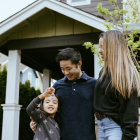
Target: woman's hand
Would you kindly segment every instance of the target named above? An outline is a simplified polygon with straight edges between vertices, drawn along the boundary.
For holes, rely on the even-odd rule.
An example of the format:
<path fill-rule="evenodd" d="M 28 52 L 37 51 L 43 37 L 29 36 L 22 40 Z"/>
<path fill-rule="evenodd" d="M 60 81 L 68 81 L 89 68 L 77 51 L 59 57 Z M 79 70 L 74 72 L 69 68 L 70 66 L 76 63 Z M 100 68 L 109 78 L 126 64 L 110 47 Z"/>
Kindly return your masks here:
<path fill-rule="evenodd" d="M 48 88 L 47 88 L 43 94 L 39 95 L 40 100 L 41 99 L 44 99 L 45 97 L 54 96 L 55 89 L 52 87 Z"/>

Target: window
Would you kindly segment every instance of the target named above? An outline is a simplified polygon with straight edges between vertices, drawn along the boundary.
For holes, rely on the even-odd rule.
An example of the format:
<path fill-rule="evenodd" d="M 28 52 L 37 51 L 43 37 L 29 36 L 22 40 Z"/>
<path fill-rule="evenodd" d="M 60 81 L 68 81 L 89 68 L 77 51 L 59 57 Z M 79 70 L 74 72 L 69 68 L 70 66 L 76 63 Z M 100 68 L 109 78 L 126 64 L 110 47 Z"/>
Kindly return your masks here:
<path fill-rule="evenodd" d="M 71 5 L 72 6 L 78 6 L 83 5 L 87 5 L 91 4 L 91 0 L 67 0 L 67 4 Z"/>
<path fill-rule="evenodd" d="M 28 74 L 28 79 L 30 82 L 31 84 L 32 79 L 32 75 L 29 71 Z"/>
<path fill-rule="evenodd" d="M 36 78 L 36 86 L 39 86 L 39 80 L 40 79 Z"/>

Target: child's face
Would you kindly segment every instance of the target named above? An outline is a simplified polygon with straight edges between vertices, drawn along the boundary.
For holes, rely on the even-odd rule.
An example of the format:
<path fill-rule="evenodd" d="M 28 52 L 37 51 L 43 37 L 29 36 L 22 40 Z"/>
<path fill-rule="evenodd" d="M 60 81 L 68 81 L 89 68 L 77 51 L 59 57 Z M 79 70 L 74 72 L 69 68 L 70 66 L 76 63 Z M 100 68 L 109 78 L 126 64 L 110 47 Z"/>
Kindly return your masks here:
<path fill-rule="evenodd" d="M 44 99 L 43 108 L 44 106 L 44 111 L 48 113 L 50 117 L 54 118 L 56 111 L 57 113 L 58 105 L 58 99 L 54 96 L 49 96 L 51 97 L 47 97 Z"/>

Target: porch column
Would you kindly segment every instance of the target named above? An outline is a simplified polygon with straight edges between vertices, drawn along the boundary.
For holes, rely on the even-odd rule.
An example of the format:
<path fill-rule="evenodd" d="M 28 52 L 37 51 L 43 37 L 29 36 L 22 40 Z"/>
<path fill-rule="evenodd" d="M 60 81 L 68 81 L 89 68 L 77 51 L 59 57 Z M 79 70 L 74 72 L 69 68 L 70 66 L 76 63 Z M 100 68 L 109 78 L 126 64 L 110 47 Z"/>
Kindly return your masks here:
<path fill-rule="evenodd" d="M 46 88 L 50 87 L 51 83 L 51 71 L 45 68 L 43 71 L 43 93 L 46 89 Z"/>
<path fill-rule="evenodd" d="M 9 53 L 9 60 L 7 73 L 7 77 L 6 94 L 6 99 L 5 104 L 2 104 L 3 108 L 3 121 L 2 136 L 2 140 L 18 140 L 19 130 L 19 117 L 21 105 L 18 105 L 19 97 L 19 84 L 20 70 L 20 66 L 21 52 L 18 50 L 10 50 Z"/>
<path fill-rule="evenodd" d="M 98 79 L 100 70 L 102 69 L 100 68 L 98 63 L 99 59 L 96 54 L 95 56 L 94 54 L 94 78 Z M 99 44 L 95 44 L 98 48 L 99 48 Z"/>

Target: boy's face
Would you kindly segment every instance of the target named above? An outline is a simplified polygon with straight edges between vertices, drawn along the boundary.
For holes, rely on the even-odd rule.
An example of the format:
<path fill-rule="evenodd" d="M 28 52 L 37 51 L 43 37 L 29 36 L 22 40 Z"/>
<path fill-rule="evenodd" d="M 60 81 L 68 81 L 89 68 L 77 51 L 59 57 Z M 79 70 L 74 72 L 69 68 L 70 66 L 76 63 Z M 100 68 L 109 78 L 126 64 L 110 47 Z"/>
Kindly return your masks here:
<path fill-rule="evenodd" d="M 81 67 L 82 63 L 80 60 L 76 66 L 76 64 L 72 64 L 70 60 L 63 60 L 61 61 L 60 62 L 60 67 L 62 71 L 62 72 L 69 80 L 73 80 L 74 81 L 80 77 L 82 73 L 81 71 Z"/>
<path fill-rule="evenodd" d="M 44 100 L 43 105 L 44 111 L 48 113 L 50 117 L 54 118 L 55 115 L 57 111 L 58 107 L 58 99 L 54 96 L 49 96 L 51 97 L 46 97 Z"/>

